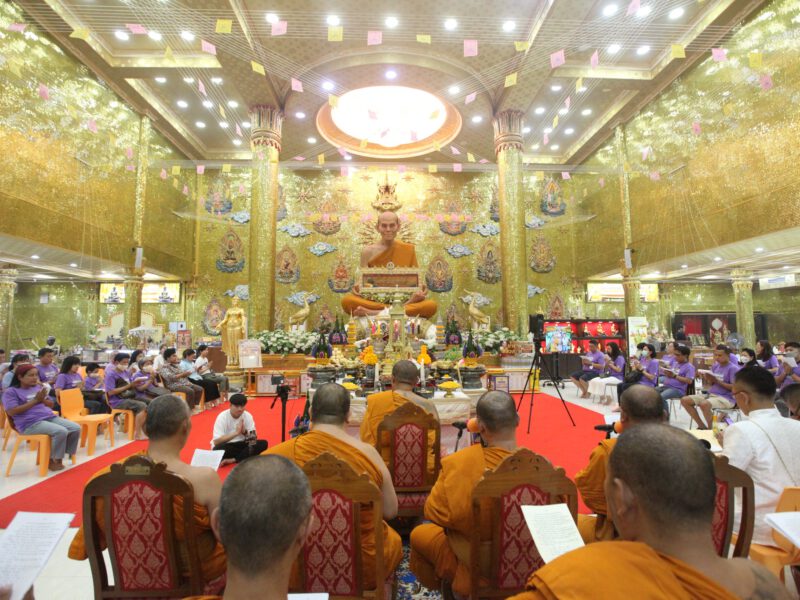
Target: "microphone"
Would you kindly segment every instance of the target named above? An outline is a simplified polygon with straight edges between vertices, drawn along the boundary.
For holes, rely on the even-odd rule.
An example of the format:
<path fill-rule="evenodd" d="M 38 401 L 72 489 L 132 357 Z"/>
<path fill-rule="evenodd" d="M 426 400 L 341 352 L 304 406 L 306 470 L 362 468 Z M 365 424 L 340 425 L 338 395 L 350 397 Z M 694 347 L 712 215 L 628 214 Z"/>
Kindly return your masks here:
<path fill-rule="evenodd" d="M 468 426 L 467 422 L 463 421 L 456 421 L 452 423 L 452 426 L 459 430 L 459 436 L 463 435 L 463 432 L 465 428 L 466 430 Z"/>
<path fill-rule="evenodd" d="M 621 423 L 618 421 L 611 424 L 603 424 L 594 426 L 594 429 L 600 431 L 604 432 L 608 435 L 612 433 L 617 433 L 617 434 L 621 433 Z"/>

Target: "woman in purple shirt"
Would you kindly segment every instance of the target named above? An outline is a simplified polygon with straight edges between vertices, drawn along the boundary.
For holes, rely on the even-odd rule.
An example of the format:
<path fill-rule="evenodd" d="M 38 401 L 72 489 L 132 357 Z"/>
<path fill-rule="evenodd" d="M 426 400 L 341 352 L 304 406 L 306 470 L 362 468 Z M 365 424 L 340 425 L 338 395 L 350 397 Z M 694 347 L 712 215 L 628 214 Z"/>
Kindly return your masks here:
<path fill-rule="evenodd" d="M 616 342 L 606 342 L 605 367 L 605 374 L 601 377 L 593 379 L 589 382 L 589 394 L 600 396 L 603 403 L 607 404 L 612 401 L 612 397 L 605 394 L 607 384 L 615 386 L 623 381 L 625 372 L 626 360 L 619 347 Z"/>
<path fill-rule="evenodd" d="M 60 372 L 56 378 L 54 386 L 58 397 L 59 390 L 80 389 L 82 393 L 84 402 L 84 406 L 88 409 L 90 414 L 99 414 L 111 411 L 110 409 L 106 410 L 102 398 L 102 392 L 87 390 L 85 388 L 83 379 L 78 372 L 80 365 L 80 359 L 76 356 L 68 356 L 64 360 L 61 366 Z"/>
<path fill-rule="evenodd" d="M 777 374 L 779 369 L 778 359 L 773 352 L 772 346 L 768 340 L 759 340 L 756 344 L 756 358 L 761 366 L 768 370 L 773 376 Z"/>
<path fill-rule="evenodd" d="M 6 413 L 12 420 L 17 430 L 26 435 L 43 434 L 52 437 L 49 470 L 58 472 L 64 468 L 63 459 L 65 452 L 74 456 L 77 450 L 81 430 L 79 425 L 68 420 L 54 415 L 52 411 L 53 401 L 48 397 L 46 389 L 40 385 L 36 366 L 25 364 L 18 367 L 12 380 L 11 385 L 3 394 L 2 401 Z"/>

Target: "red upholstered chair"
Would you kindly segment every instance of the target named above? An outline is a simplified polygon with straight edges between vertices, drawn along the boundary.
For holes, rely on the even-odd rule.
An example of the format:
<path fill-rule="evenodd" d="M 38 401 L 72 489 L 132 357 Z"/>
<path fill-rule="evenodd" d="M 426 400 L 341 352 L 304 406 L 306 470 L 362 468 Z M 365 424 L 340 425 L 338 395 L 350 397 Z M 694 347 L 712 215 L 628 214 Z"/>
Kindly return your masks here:
<path fill-rule="evenodd" d="M 312 492 L 313 527 L 298 558 L 301 587 L 291 592 L 328 592 L 331 598 L 355 598 L 373 597 L 377 600 L 392 596 L 392 590 L 382 585 L 373 591 L 363 589 L 362 553 L 361 548 L 361 508 L 366 505 L 372 505 L 374 515 L 373 524 L 375 535 L 375 581 L 387 581 L 388 587 L 394 583 L 394 573 L 387 577 L 383 556 L 384 532 L 382 520 L 382 498 L 380 490 L 365 474 L 357 474 L 349 465 L 330 453 L 325 452 L 303 465 L 303 470 L 308 477 Z"/>
<path fill-rule="evenodd" d="M 543 505 L 566 503 L 574 519 L 577 520 L 577 490 L 575 484 L 567 477 L 563 468 L 555 467 L 545 458 L 523 447 L 502 461 L 494 471 L 488 472 L 476 485 L 472 494 L 473 518 L 475 524 L 470 541 L 470 547 L 471 599 L 506 597 L 523 591 L 530 574 L 544 564 L 537 550 L 526 525 L 521 509 L 522 505 Z M 481 580 L 489 584 L 482 587 Z"/>
<path fill-rule="evenodd" d="M 748 557 L 754 526 L 754 484 L 749 475 L 743 471 L 729 464 L 727 456 L 714 456 L 714 462 L 716 481 L 716 496 L 714 513 L 712 521 L 712 536 L 715 548 L 719 556 L 728 558 L 734 527 L 735 497 L 736 488 L 741 491 L 741 518 L 732 556 L 737 557 Z"/>
<path fill-rule="evenodd" d="M 179 475 L 166 471 L 166 464 L 153 462 L 148 456 L 134 455 L 121 464 L 112 464 L 110 472 L 96 477 L 87 484 L 83 498 L 83 523 L 86 547 L 94 582 L 95 598 L 180 598 L 205 593 L 192 510 L 183 511 L 184 543 L 176 543 L 173 503 L 179 497 L 185 506 L 192 506 L 194 497 L 191 483 Z M 110 586 L 103 551 L 104 546 L 108 548 L 114 584 Z M 96 517 L 100 499 L 102 503 L 103 529 Z"/>
<path fill-rule="evenodd" d="M 435 417 L 413 402 L 407 402 L 396 409 L 393 413 L 386 415 L 378 427 L 376 448 L 383 457 L 389 456 L 387 463 L 398 499 L 398 517 L 414 517 L 423 515 L 425 501 L 437 479 L 441 468 L 440 446 L 441 434 L 440 422 Z M 388 444 L 384 443 L 388 436 Z M 431 436 L 434 440 L 431 446 Z"/>

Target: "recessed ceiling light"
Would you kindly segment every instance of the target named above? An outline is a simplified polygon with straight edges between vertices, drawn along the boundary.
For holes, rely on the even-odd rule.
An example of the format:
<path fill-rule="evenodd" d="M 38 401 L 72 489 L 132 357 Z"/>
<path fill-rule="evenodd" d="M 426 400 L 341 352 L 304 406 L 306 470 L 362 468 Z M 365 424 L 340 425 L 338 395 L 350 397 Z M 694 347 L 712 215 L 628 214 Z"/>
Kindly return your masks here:
<path fill-rule="evenodd" d="M 158 31 L 150 30 L 147 34 L 149 38 L 153 40 L 154 41 L 161 41 L 163 36 Z"/>
<path fill-rule="evenodd" d="M 481 123 L 483 119 L 482 116 L 478 115 L 476 115 L 471 118 L 471 120 L 472 122 L 478 124 L 476 123 Z"/>
<path fill-rule="evenodd" d="M 78 264 L 76 263 L 70 263 L 69 266 L 73 268 L 77 268 L 78 266 Z"/>
<path fill-rule="evenodd" d="M 183 100 L 179 100 L 175 103 L 181 108 L 186 108 L 188 107 L 188 103 L 185 101 Z"/>
<path fill-rule="evenodd" d="M 719 262 L 723 259 L 720 257 L 716 257 L 712 260 L 714 260 L 714 262 Z"/>
<path fill-rule="evenodd" d="M 562 89 L 562 85 L 558 84 L 553 84 L 555 85 L 551 85 L 551 91 L 556 92 L 561 91 Z"/>
<path fill-rule="evenodd" d="M 220 77 L 211 77 L 210 82 L 216 85 L 219 85 L 223 83 L 223 79 Z"/>
<path fill-rule="evenodd" d="M 564 107 L 563 106 L 560 110 L 559 108 L 558 114 L 564 116 L 562 115 L 566 115 L 568 113 L 568 109 Z"/>
<path fill-rule="evenodd" d="M 102 275 L 108 275 L 110 274 L 106 271 L 101 270 L 100 273 Z"/>
<path fill-rule="evenodd" d="M 607 17 L 610 17 L 616 14 L 618 10 L 618 6 L 615 4 L 607 4 L 602 10 L 602 14 Z"/>
<path fill-rule="evenodd" d="M 577 88 L 577 92 L 581 93 L 587 91 L 588 88 L 585 86 L 583 85 Z"/>
<path fill-rule="evenodd" d="M 567 135 L 572 135 L 574 132 L 574 128 L 568 128 L 563 132 Z"/>
<path fill-rule="evenodd" d="M 113 33 L 117 39 L 121 41 L 127 41 L 131 38 L 127 32 L 121 30 L 117 30 Z"/>
<path fill-rule="evenodd" d="M 294 116 L 298 119 L 303 119 L 307 116 L 306 115 L 305 113 L 301 111 L 297 111 Z"/>
<path fill-rule="evenodd" d="M 241 146 L 242 142 L 240 139 L 234 139 L 233 142 L 234 145 L 237 146 Z"/>
<path fill-rule="evenodd" d="M 40 258 L 39 255 L 34 254 L 33 256 L 32 254 L 30 258 L 34 260 L 38 260 Z"/>
<path fill-rule="evenodd" d="M 554 144 L 550 146 L 550 150 L 557 151 L 560 147 L 558 144 Z"/>
<path fill-rule="evenodd" d="M 458 27 L 458 23 L 456 19 L 452 18 L 449 18 L 444 21 L 444 28 L 451 31 L 456 29 Z"/>
<path fill-rule="evenodd" d="M 688 264 L 683 264 L 682 263 L 681 268 L 684 269 L 688 268 Z"/>
<path fill-rule="evenodd" d="M 154 79 L 157 83 L 162 84 L 166 82 L 167 81 L 166 77 L 155 77 Z"/>
<path fill-rule="evenodd" d="M 513 32 L 516 26 L 515 22 L 511 20 L 508 20 L 503 23 L 502 28 L 504 32 Z"/>
<path fill-rule="evenodd" d="M 683 16 L 685 11 L 683 7 L 678 7 L 671 10 L 668 14 L 669 18 L 673 20 L 678 19 Z"/>
<path fill-rule="evenodd" d="M 607 50 L 608 54 L 616 54 L 621 48 L 620 44 L 615 43 L 608 46 Z"/>
<path fill-rule="evenodd" d="M 334 15 L 329 15 L 326 20 L 327 24 L 330 26 L 337 26 L 340 24 L 340 20 L 338 16 Z"/>
<path fill-rule="evenodd" d="M 191 32 L 187 30 L 183 30 L 180 34 L 181 38 L 187 42 L 191 42 L 195 40 L 195 35 Z"/>
<path fill-rule="evenodd" d="M 249 129 L 251 125 L 252 124 L 248 121 L 246 121 L 241 123 L 241 127 L 247 129 Z"/>
<path fill-rule="evenodd" d="M 581 114 L 584 116 L 588 116 L 592 114 L 592 110 L 588 108 L 581 110 Z"/>
<path fill-rule="evenodd" d="M 208 100 L 203 100 L 202 103 L 203 106 L 207 108 L 213 108 L 214 105 L 212 101 Z"/>
<path fill-rule="evenodd" d="M 306 139 L 309 144 L 313 144 L 317 143 L 317 139 L 314 137 L 310 137 Z"/>
<path fill-rule="evenodd" d="M 523 134 L 527 134 L 530 133 L 531 129 L 531 128 L 527 126 L 522 128 L 522 132 Z"/>
<path fill-rule="evenodd" d="M 265 17 L 267 22 L 271 24 L 276 24 L 279 20 L 279 18 L 277 14 L 273 13 L 267 13 Z"/>
<path fill-rule="evenodd" d="M 531 149 L 535 151 L 540 149 L 540 144 L 536 143 L 531 146 Z"/>
<path fill-rule="evenodd" d="M 546 111 L 545 107 L 539 106 L 534 111 L 535 114 L 540 115 L 542 114 Z"/>
<path fill-rule="evenodd" d="M 644 45 L 637 48 L 636 53 L 637 55 L 642 56 L 647 55 L 650 51 L 650 46 L 648 45 Z"/>
<path fill-rule="evenodd" d="M 650 6 L 642 6 L 637 10 L 636 15 L 639 18 L 646 18 L 652 11 L 652 7 Z"/>
<path fill-rule="evenodd" d="M 183 81 L 188 84 L 193 84 L 195 80 L 193 77 L 185 77 L 184 76 Z"/>
<path fill-rule="evenodd" d="M 450 95 L 455 95 L 459 94 L 461 90 L 459 86 L 455 85 L 448 87 L 448 91 Z"/>
<path fill-rule="evenodd" d="M 229 127 L 229 123 L 224 121 L 220 121 L 222 122 L 219 122 L 219 126 L 224 129 L 228 128 Z"/>
<path fill-rule="evenodd" d="M 201 121 L 198 121 L 195 123 L 196 127 L 201 129 L 206 127 L 205 123 Z"/>
<path fill-rule="evenodd" d="M 397 78 L 397 72 L 391 69 L 386 71 L 385 75 L 386 79 L 393 80 Z"/>
<path fill-rule="evenodd" d="M 784 266 L 781 268 L 785 270 L 791 268 L 788 265 L 786 266 Z"/>
<path fill-rule="evenodd" d="M 237 108 L 239 105 L 237 101 L 233 100 L 229 100 L 227 103 L 228 107 L 232 108 L 233 109 Z"/>
<path fill-rule="evenodd" d="M 392 16 L 385 18 L 385 23 L 386 27 L 391 28 L 389 29 L 395 28 L 399 25 L 399 21 L 396 17 Z"/>
<path fill-rule="evenodd" d="M 756 253 L 760 253 L 764 251 L 764 248 L 762 247 L 756 247 L 755 250 Z"/>
<path fill-rule="evenodd" d="M 324 81 L 322 84 L 322 88 L 327 91 L 330 91 L 334 89 L 334 85 L 332 82 L 328 81 Z"/>
<path fill-rule="evenodd" d="M 352 156 L 348 154 L 344 156 L 344 160 L 349 161 L 353 160 L 352 159 Z"/>
<path fill-rule="evenodd" d="M 548 134 L 552 132 L 552 128 L 548 127 L 546 127 L 543 131 L 543 133 Z"/>

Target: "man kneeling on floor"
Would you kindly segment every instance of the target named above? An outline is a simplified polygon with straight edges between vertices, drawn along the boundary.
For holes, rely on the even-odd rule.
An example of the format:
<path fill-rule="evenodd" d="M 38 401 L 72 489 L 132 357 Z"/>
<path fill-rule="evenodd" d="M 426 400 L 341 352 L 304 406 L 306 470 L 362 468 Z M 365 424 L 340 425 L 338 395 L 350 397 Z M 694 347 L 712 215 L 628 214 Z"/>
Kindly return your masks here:
<path fill-rule="evenodd" d="M 229 398 L 230 408 L 224 411 L 217 416 L 214 426 L 212 442 L 213 450 L 221 450 L 225 452 L 221 465 L 225 465 L 235 462 L 241 462 L 247 458 L 260 454 L 268 448 L 268 441 L 257 439 L 254 418 L 245 408 L 248 401 L 244 394 L 236 393 Z"/>

